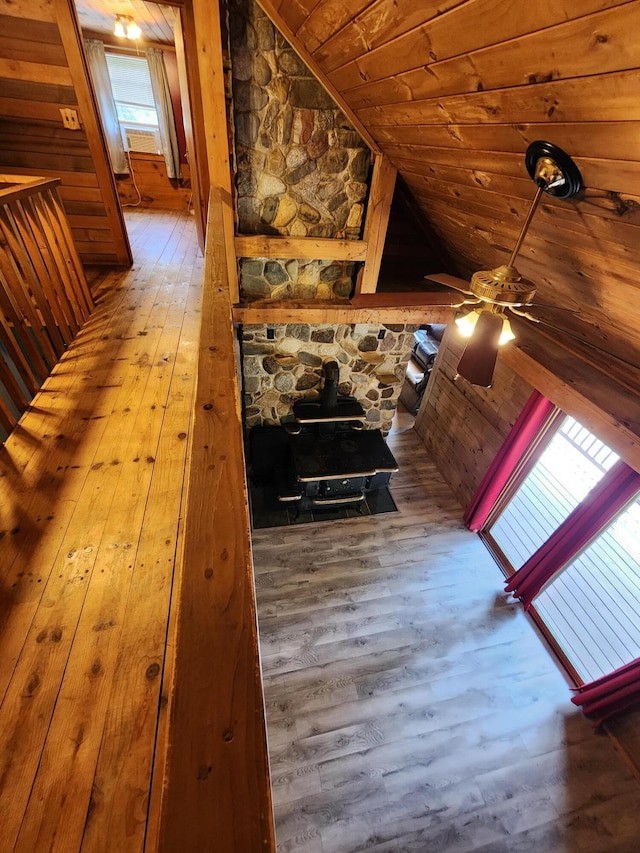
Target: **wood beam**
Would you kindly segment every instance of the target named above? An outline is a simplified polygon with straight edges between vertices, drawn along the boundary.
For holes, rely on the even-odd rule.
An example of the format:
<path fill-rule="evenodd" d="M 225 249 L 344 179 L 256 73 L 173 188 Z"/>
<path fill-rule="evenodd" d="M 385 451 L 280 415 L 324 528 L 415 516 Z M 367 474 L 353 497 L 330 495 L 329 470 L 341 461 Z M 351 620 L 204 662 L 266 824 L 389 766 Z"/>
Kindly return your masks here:
<path fill-rule="evenodd" d="M 367 254 L 364 267 L 359 274 L 356 289 L 358 293 L 376 293 L 389 218 L 396 180 L 397 170 L 386 157 L 380 155 L 375 158 L 371 185 L 364 228 L 364 240 L 367 244 Z"/>
<path fill-rule="evenodd" d="M 231 180 L 225 87 L 219 3 L 208 0 L 191 0 L 191 4 L 186 4 L 182 20 L 184 27 L 185 50 L 188 57 L 191 46 L 195 46 L 197 53 L 198 76 L 200 83 L 200 101 L 202 121 L 201 131 L 204 137 L 208 174 L 208 185 L 202 184 L 199 188 L 204 199 L 209 199 L 209 188 L 220 188 L 223 214 L 221 225 L 227 261 L 227 271 L 232 302 L 238 302 L 239 296 L 234 240 L 235 220 Z M 192 120 L 195 117 L 192 102 Z"/>
<path fill-rule="evenodd" d="M 83 38 L 94 39 L 101 41 L 110 48 L 114 48 L 113 52 L 125 54 L 135 54 L 140 50 L 151 48 L 159 49 L 163 51 L 175 52 L 175 45 L 163 42 L 152 41 L 142 38 L 135 45 L 130 47 L 122 42 L 123 41 L 111 33 L 98 32 L 90 29 L 82 29 Z"/>
<path fill-rule="evenodd" d="M 178 608 L 174 678 L 170 704 L 170 734 L 161 810 L 159 853 L 192 852 L 215 849 L 219 853 L 246 851 L 273 853 L 275 848 L 257 631 L 238 373 L 239 361 L 232 327 L 226 247 L 223 236 L 224 192 L 218 187 L 211 190 L 205 260 L 201 331 L 194 412 L 189 450 L 182 554 L 178 566 Z"/>
<path fill-rule="evenodd" d="M 616 382 L 609 372 L 600 369 L 526 322 L 512 321 L 517 343 L 501 350 L 500 356 L 513 370 L 565 412 L 578 420 L 614 450 L 634 469 L 640 471 L 640 398 L 637 393 Z"/>
<path fill-rule="evenodd" d="M 334 302 L 316 300 L 304 302 L 281 300 L 261 300 L 233 307 L 233 323 L 259 324 L 274 323 L 354 324 L 358 323 L 387 324 L 448 323 L 452 321 L 456 310 L 451 304 L 450 294 L 432 293 L 408 293 L 404 294 L 384 294 L 380 300 L 377 294 L 370 297 L 357 297 L 351 302 Z"/>
<path fill-rule="evenodd" d="M 351 261 L 364 261 L 367 253 L 367 244 L 363 241 L 335 239 L 329 238 L 303 238 L 257 235 L 255 236 L 236 236 L 235 241 L 235 250 L 237 257 L 260 258 L 325 259 Z"/>
<path fill-rule="evenodd" d="M 184 126 L 189 162 L 192 193 L 192 201 L 200 248 L 204 255 L 207 209 L 210 184 L 201 92 L 196 46 L 195 28 L 191 4 L 179 10 L 175 20 L 174 31 L 175 47 Z"/>
<path fill-rule="evenodd" d="M 257 0 L 258 4 L 311 72 L 347 117 L 370 150 L 376 154 L 380 154 L 381 150 L 376 141 L 314 59 L 280 15 L 278 10 L 281 4 L 278 0 Z"/>

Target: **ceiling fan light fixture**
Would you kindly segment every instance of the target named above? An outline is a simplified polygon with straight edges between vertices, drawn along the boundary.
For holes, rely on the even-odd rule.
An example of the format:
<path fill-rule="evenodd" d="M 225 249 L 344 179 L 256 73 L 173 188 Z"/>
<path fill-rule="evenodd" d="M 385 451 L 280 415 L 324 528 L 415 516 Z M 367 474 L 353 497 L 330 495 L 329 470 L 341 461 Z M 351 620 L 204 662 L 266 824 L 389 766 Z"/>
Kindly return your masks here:
<path fill-rule="evenodd" d="M 503 322 L 502 331 L 498 342 L 499 346 L 503 346 L 515 339 L 515 335 L 512 330 L 511 325 L 507 317 L 503 315 Z"/>
<path fill-rule="evenodd" d="M 456 325 L 461 336 L 465 338 L 470 338 L 474 331 L 477 322 L 479 318 L 479 312 L 474 310 L 460 317 L 455 320 Z"/>
<path fill-rule="evenodd" d="M 127 24 L 127 38 L 131 40 L 139 40 L 141 33 L 141 29 L 132 18 Z"/>
<path fill-rule="evenodd" d="M 125 15 L 117 15 L 114 30 L 114 36 L 121 38 L 126 38 L 130 40 L 136 40 L 140 38 L 142 30 L 135 22 L 133 17 Z"/>

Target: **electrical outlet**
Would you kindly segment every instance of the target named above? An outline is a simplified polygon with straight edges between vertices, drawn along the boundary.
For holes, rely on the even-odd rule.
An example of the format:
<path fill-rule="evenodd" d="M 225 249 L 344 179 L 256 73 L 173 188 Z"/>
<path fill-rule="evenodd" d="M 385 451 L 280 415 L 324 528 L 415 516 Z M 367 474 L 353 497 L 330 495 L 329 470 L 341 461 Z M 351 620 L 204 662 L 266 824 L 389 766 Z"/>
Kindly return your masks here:
<path fill-rule="evenodd" d="M 80 130 L 80 123 L 78 113 L 76 110 L 68 108 L 60 108 L 63 125 L 66 129 L 73 130 Z"/>
<path fill-rule="evenodd" d="M 377 336 L 378 340 L 383 340 L 385 337 L 386 333 L 386 329 L 382 328 L 383 329 L 380 329 Z"/>
<path fill-rule="evenodd" d="M 267 328 L 266 332 L 266 336 L 268 340 L 274 340 L 275 338 L 275 330 L 272 328 Z"/>

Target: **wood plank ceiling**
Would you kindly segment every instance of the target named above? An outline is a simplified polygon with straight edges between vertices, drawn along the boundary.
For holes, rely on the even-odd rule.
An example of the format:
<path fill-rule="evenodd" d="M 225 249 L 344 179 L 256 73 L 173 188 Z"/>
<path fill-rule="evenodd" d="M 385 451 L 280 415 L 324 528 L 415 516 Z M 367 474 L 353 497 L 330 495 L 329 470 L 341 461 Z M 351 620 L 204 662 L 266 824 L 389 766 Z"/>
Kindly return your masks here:
<path fill-rule="evenodd" d="M 141 42 L 172 45 L 174 41 L 173 29 L 175 21 L 175 13 L 173 7 L 143 0 L 76 0 L 76 6 L 81 26 L 84 32 L 107 35 L 113 35 L 116 15 L 131 16 L 142 30 Z"/>
<path fill-rule="evenodd" d="M 547 310 L 546 318 L 586 343 L 593 361 L 612 363 L 614 372 L 636 391 L 640 383 L 640 355 L 640 306 L 637 271 L 640 265 L 640 73 L 640 0 L 539 0 L 521 5 L 505 0 L 365 0 L 259 0 L 269 15 L 295 33 L 298 47 L 312 57 L 398 169 L 462 274 L 506 263 L 535 190 L 524 168 L 524 152 L 531 141 L 544 138 L 566 149 L 580 167 L 586 187 L 578 199 L 563 202 L 545 198 L 526 239 L 517 266 L 521 273 L 537 282 L 538 301 L 580 310 L 579 314 Z M 573 349 L 581 346 L 574 336 L 568 338 Z M 606 358 L 602 351 L 616 356 L 620 363 Z"/>

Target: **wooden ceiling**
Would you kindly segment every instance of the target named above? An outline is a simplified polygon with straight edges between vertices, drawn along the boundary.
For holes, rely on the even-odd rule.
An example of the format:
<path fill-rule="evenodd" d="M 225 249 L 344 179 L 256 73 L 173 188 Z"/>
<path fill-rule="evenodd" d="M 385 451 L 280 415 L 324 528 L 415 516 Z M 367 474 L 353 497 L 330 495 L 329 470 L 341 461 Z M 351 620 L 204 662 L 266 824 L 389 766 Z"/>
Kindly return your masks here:
<path fill-rule="evenodd" d="M 140 0 L 76 0 L 76 7 L 82 30 L 95 35 L 113 36 L 116 15 L 130 15 L 142 30 L 140 42 L 172 45 L 174 41 L 173 29 L 175 20 L 175 13 L 171 6 Z"/>
<path fill-rule="evenodd" d="M 516 4 L 508 0 L 318 0 L 258 0 L 277 25 L 295 34 L 295 46 L 319 67 L 400 172 L 461 274 L 506 263 L 535 190 L 523 164 L 528 143 L 543 138 L 564 148 L 580 167 L 586 187 L 578 199 L 562 202 L 547 197 L 535 217 L 516 266 L 523 275 L 537 282 L 537 301 L 579 310 L 579 314 L 547 310 L 544 317 L 564 329 L 564 338 L 579 350 L 582 340 L 592 360 L 607 363 L 627 383 L 640 390 L 640 372 L 626 363 L 640 366 L 640 38 L 640 0 L 541 0 Z"/>

